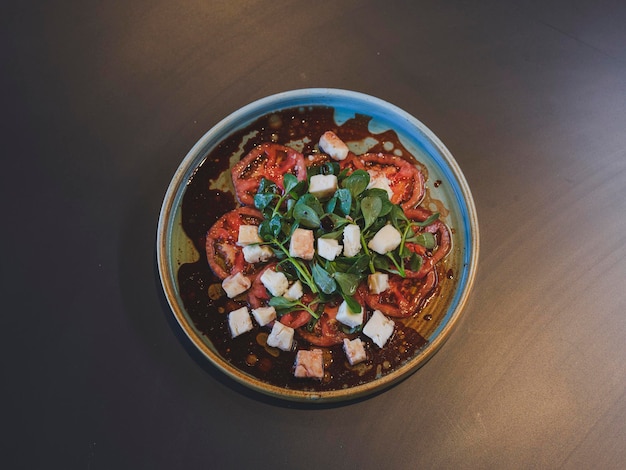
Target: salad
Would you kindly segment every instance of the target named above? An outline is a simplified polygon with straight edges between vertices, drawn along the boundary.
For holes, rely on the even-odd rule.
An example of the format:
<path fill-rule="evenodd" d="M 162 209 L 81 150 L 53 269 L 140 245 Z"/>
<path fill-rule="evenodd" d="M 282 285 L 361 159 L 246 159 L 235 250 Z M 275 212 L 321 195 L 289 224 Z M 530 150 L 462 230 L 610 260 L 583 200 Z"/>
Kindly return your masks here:
<path fill-rule="evenodd" d="M 437 291 L 442 275 L 442 261 L 451 249 L 451 232 L 438 213 L 420 205 L 426 194 L 426 176 L 416 165 L 396 154 L 378 151 L 356 154 L 334 131 L 324 130 L 308 136 L 310 151 L 302 152 L 290 146 L 270 140 L 257 145 L 231 167 L 230 173 L 238 204 L 221 215 L 206 232 L 204 248 L 208 265 L 218 281 L 208 287 L 208 296 L 221 305 L 217 312 L 205 314 L 219 316 L 218 328 L 227 352 L 237 348 L 246 365 L 261 374 L 282 367 L 281 376 L 308 383 L 332 382 L 338 364 L 359 376 L 375 366 L 377 375 L 400 351 L 408 355 L 425 342 L 402 321 L 419 315 Z"/>

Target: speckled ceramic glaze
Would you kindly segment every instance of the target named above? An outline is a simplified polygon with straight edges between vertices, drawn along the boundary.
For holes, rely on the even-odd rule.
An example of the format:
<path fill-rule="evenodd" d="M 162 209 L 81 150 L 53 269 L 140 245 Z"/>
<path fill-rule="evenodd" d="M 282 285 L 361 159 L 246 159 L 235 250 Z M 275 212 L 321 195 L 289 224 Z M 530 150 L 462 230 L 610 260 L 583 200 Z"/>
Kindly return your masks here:
<path fill-rule="evenodd" d="M 159 273 L 166 297 L 178 322 L 191 341 L 206 357 L 216 367 L 234 379 L 259 392 L 289 400 L 317 402 L 337 401 L 359 397 L 387 387 L 415 371 L 433 355 L 448 337 L 460 316 L 471 289 L 475 275 L 479 250 L 477 217 L 469 187 L 455 160 L 440 140 L 418 120 L 394 105 L 365 94 L 335 89 L 303 89 L 281 93 L 258 100 L 236 111 L 207 132 L 188 153 L 177 170 L 166 193 L 159 218 L 157 237 L 157 254 Z M 408 320 L 408 324 L 419 332 L 428 342 L 415 356 L 399 367 L 365 384 L 338 390 L 314 392 L 281 388 L 264 382 L 235 367 L 221 356 L 208 338 L 196 328 L 182 302 L 176 272 L 182 264 L 196 261 L 203 253 L 198 253 L 182 229 L 181 218 L 181 206 L 187 183 L 208 154 L 226 137 L 256 120 L 259 116 L 289 108 L 311 106 L 329 106 L 335 108 L 335 119 L 338 123 L 357 114 L 372 116 L 369 128 L 373 135 L 391 129 L 396 132 L 405 148 L 428 169 L 427 186 L 430 198 L 441 202 L 442 218 L 451 229 L 454 246 L 444 262 L 454 273 L 454 281 L 446 283 L 439 295 L 429 303 L 429 313 L 436 321 L 424 321 L 420 318 Z"/>

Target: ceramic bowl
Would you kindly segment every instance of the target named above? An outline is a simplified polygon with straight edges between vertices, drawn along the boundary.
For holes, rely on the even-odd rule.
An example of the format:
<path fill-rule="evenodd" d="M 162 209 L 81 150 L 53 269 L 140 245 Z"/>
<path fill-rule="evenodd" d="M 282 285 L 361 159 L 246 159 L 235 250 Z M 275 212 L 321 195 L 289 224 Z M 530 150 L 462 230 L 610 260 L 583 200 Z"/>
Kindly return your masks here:
<path fill-rule="evenodd" d="M 458 164 L 443 143 L 420 121 L 398 107 L 375 97 L 347 90 L 318 88 L 295 90 L 277 94 L 256 101 L 232 113 L 207 132 L 193 147 L 182 161 L 175 173 L 165 195 L 158 224 L 157 243 L 157 256 L 159 273 L 164 291 L 175 318 L 194 346 L 217 368 L 235 380 L 261 393 L 288 400 L 311 402 L 323 402 L 345 400 L 363 396 L 390 386 L 417 370 L 441 347 L 458 321 L 469 296 L 475 276 L 479 250 L 479 238 L 477 217 L 470 189 Z M 317 106 L 332 107 L 337 125 L 355 116 L 368 116 L 372 139 L 389 130 L 394 131 L 403 145 L 428 171 L 427 187 L 430 200 L 439 201 L 443 219 L 451 229 L 454 246 L 444 262 L 452 275 L 444 283 L 436 299 L 429 303 L 427 314 L 409 321 L 410 326 L 416 329 L 425 340 L 425 344 L 409 359 L 365 383 L 328 390 L 313 390 L 306 388 L 286 388 L 256 377 L 243 367 L 237 367 L 223 357 L 210 339 L 192 319 L 182 300 L 178 272 L 182 265 L 195 262 L 204 256 L 182 228 L 182 202 L 189 183 L 210 153 L 260 117 L 290 108 L 297 108 L 306 114 L 306 109 Z M 233 165 L 232 155 L 224 155 L 231 160 L 228 165 Z M 222 181 L 225 191 L 229 187 Z"/>

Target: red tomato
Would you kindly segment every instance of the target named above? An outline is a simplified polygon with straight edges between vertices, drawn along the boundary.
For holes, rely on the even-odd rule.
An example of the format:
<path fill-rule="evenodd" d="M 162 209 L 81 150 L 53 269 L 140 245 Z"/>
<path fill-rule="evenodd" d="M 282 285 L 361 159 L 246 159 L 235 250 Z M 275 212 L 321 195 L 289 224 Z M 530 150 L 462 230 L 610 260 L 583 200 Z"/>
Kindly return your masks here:
<path fill-rule="evenodd" d="M 275 269 L 277 263 L 270 263 L 262 268 L 259 272 L 257 276 L 252 283 L 251 287 L 248 291 L 248 302 L 253 309 L 261 307 L 266 305 L 270 298 L 270 295 L 264 285 L 260 279 L 264 271 L 268 269 Z"/>
<path fill-rule="evenodd" d="M 425 227 L 414 227 L 414 233 L 427 232 L 431 233 L 435 236 L 436 244 L 434 250 L 428 250 L 420 245 L 408 243 L 407 247 L 422 257 L 423 262 L 421 267 L 417 272 L 407 270 L 406 276 L 410 278 L 416 278 L 420 279 L 424 277 L 435 268 L 436 264 L 447 255 L 451 248 L 451 238 L 449 229 L 441 220 L 437 220 Z M 422 208 L 409 209 L 405 211 L 405 215 L 411 220 L 422 221 L 426 220 L 432 213 Z"/>
<path fill-rule="evenodd" d="M 366 291 L 367 287 L 363 288 L 363 296 L 368 307 L 374 310 L 378 310 L 387 315 L 393 317 L 407 317 L 412 315 L 418 311 L 428 299 L 433 291 L 437 283 L 437 275 L 435 270 L 431 270 L 425 275 L 423 279 L 412 279 L 390 274 L 389 279 L 389 288 L 380 294 L 373 294 Z"/>
<path fill-rule="evenodd" d="M 287 313 L 280 318 L 280 322 L 285 325 L 290 327 L 296 329 L 304 326 L 310 321 L 311 317 L 310 313 L 304 310 L 300 310 Z"/>
<path fill-rule="evenodd" d="M 306 180 L 307 174 L 304 159 L 302 154 L 288 147 L 272 143 L 264 143 L 255 148 L 233 167 L 231 171 L 234 185 L 238 199 L 243 205 L 254 206 L 254 197 L 262 178 L 270 179 L 283 191 L 283 175 L 287 173 L 294 174 L 299 181 Z"/>
<path fill-rule="evenodd" d="M 425 190 L 424 177 L 421 171 L 407 161 L 401 158 L 390 154 L 376 153 L 367 153 L 358 156 L 352 154 L 345 160 L 341 162 L 341 169 L 349 168 L 353 171 L 358 169 L 362 169 L 368 171 L 371 177 L 379 176 L 383 176 L 389 180 L 389 185 L 393 193 L 391 200 L 392 203 L 401 205 L 404 210 L 412 208 L 418 204 L 424 196 Z"/>
<path fill-rule="evenodd" d="M 255 277 L 259 267 L 246 262 L 243 255 L 242 248 L 237 243 L 240 225 L 259 225 L 263 218 L 262 214 L 257 210 L 249 207 L 242 207 L 228 212 L 218 219 L 206 234 L 206 251 L 208 263 L 213 271 L 221 280 L 238 272 L 242 272 L 249 277 Z"/>
<path fill-rule="evenodd" d="M 342 343 L 344 338 L 352 338 L 340 330 L 340 324 L 336 319 L 338 307 L 328 305 L 325 310 L 316 323 L 312 332 L 304 328 L 299 328 L 295 331 L 306 341 L 316 346 L 327 347 Z"/>

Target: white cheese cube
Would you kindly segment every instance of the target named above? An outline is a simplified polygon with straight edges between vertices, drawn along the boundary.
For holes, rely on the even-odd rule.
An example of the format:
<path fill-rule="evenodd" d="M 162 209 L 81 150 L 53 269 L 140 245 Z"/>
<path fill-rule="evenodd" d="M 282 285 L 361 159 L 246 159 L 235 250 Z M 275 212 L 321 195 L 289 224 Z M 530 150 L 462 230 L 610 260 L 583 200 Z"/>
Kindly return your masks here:
<path fill-rule="evenodd" d="M 323 363 L 323 354 L 321 349 L 314 349 L 312 350 L 299 350 L 297 353 L 294 371 L 295 377 L 304 378 L 315 378 L 322 379 L 324 374 Z"/>
<path fill-rule="evenodd" d="M 379 254 L 383 255 L 391 251 L 400 245 L 402 236 L 400 232 L 396 228 L 391 225 L 384 225 L 375 235 L 368 244 L 368 247 Z"/>
<path fill-rule="evenodd" d="M 296 300 L 302 297 L 303 295 L 303 287 L 300 281 L 298 280 L 294 282 L 284 294 L 283 296 L 287 299 L 292 300 Z"/>
<path fill-rule="evenodd" d="M 289 351 L 292 349 L 294 333 L 294 329 L 283 324 L 278 321 L 275 321 L 271 332 L 267 339 L 267 345 L 269 346 L 278 348 L 284 351 Z"/>
<path fill-rule="evenodd" d="M 288 281 L 286 277 L 283 272 L 278 272 L 272 269 L 266 269 L 261 276 L 260 279 L 262 283 L 265 287 L 274 296 L 282 296 L 288 290 L 289 286 Z"/>
<path fill-rule="evenodd" d="M 290 242 L 289 252 L 290 256 L 300 258 L 306 260 L 312 260 L 315 252 L 314 245 L 314 235 L 312 230 L 297 228 L 293 233 Z"/>
<path fill-rule="evenodd" d="M 389 279 L 388 274 L 379 272 L 375 272 L 375 273 L 368 276 L 368 284 L 370 293 L 379 294 L 383 292 L 389 288 L 388 278 Z"/>
<path fill-rule="evenodd" d="M 320 149 L 330 156 L 335 160 L 344 160 L 347 156 L 349 151 L 348 147 L 337 135 L 330 131 L 326 131 L 320 138 L 319 145 Z"/>
<path fill-rule="evenodd" d="M 333 261 L 342 251 L 343 247 L 339 244 L 338 240 L 327 238 L 317 238 L 317 251 L 320 256 L 328 260 Z"/>
<path fill-rule="evenodd" d="M 229 276 L 222 281 L 222 287 L 230 299 L 246 291 L 251 287 L 251 283 L 250 279 L 245 276 L 240 272 L 237 272 L 236 274 Z"/>
<path fill-rule="evenodd" d="M 228 316 L 228 322 L 231 333 L 233 338 L 241 334 L 251 330 L 253 326 L 247 307 L 243 307 L 241 308 L 230 312 Z"/>
<path fill-rule="evenodd" d="M 349 257 L 353 257 L 357 255 L 361 249 L 360 232 L 360 227 L 355 224 L 350 224 L 344 227 L 343 236 L 343 252 L 344 256 Z"/>
<path fill-rule="evenodd" d="M 336 175 L 322 175 L 320 174 L 311 176 L 310 181 L 309 188 L 309 192 L 315 196 L 320 199 L 326 198 L 332 196 L 338 188 L 338 181 Z"/>
<path fill-rule="evenodd" d="M 363 343 L 360 338 L 356 338 L 351 341 L 344 337 L 343 344 L 345 353 L 350 365 L 354 365 L 365 360 L 367 358 Z"/>
<path fill-rule="evenodd" d="M 347 302 L 344 300 L 339 307 L 336 317 L 337 321 L 351 328 L 355 327 L 362 324 L 364 311 L 362 306 L 360 312 L 356 313 L 352 313 L 348 306 Z"/>
<path fill-rule="evenodd" d="M 274 307 L 270 306 L 266 307 L 260 307 L 252 310 L 252 313 L 255 319 L 260 326 L 264 326 L 276 319 L 276 312 Z"/>
<path fill-rule="evenodd" d="M 363 333 L 373 340 L 373 342 L 382 348 L 391 336 L 393 333 L 395 325 L 393 321 L 385 316 L 381 311 L 375 310 L 372 316 L 363 328 Z"/>
<path fill-rule="evenodd" d="M 243 246 L 243 253 L 245 261 L 249 263 L 254 263 L 265 262 L 274 256 L 273 251 L 268 246 L 264 245 L 260 245 L 254 244 L 254 245 Z"/>
<path fill-rule="evenodd" d="M 367 187 L 368 189 L 373 188 L 384 189 L 387 193 L 390 201 L 393 195 L 393 191 L 390 185 L 390 181 L 383 173 L 371 170 L 367 170 L 370 175 L 370 182 Z"/>
<path fill-rule="evenodd" d="M 258 233 L 258 226 L 252 225 L 240 225 L 238 233 L 238 239 L 237 244 L 241 246 L 246 246 L 254 243 L 258 243 L 263 242 Z"/>

